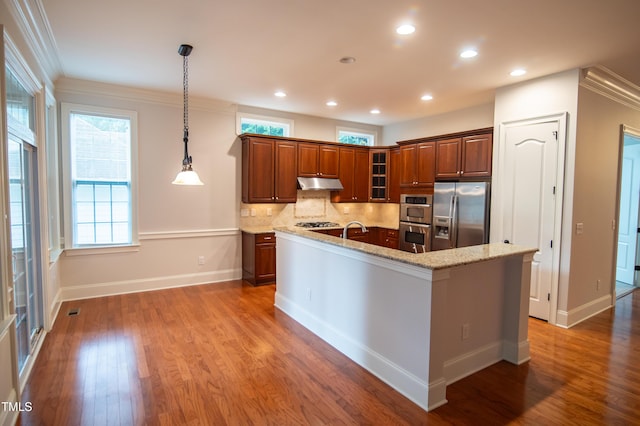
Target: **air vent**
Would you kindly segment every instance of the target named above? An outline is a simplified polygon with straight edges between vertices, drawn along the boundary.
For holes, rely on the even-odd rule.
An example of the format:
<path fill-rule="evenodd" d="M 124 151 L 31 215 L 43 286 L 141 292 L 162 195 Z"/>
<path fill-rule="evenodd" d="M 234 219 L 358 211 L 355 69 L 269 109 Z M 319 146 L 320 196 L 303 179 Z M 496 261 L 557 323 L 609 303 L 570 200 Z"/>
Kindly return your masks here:
<path fill-rule="evenodd" d="M 75 316 L 79 315 L 80 311 L 80 308 L 73 308 L 69 310 L 67 314 L 69 316 Z"/>

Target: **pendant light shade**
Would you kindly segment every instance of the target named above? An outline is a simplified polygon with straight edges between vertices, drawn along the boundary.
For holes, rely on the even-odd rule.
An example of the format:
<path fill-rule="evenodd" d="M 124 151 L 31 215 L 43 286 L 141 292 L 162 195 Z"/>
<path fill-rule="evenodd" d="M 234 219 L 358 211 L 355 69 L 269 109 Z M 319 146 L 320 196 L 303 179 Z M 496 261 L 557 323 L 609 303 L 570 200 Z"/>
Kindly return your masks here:
<path fill-rule="evenodd" d="M 182 169 L 177 175 L 172 184 L 179 185 L 204 185 L 197 174 L 192 168 L 192 159 L 188 152 L 188 57 L 194 47 L 189 45 L 183 44 L 179 47 L 178 52 L 183 58 L 183 107 L 184 105 L 183 116 L 184 129 L 183 131 L 184 157 L 182 163 Z"/>

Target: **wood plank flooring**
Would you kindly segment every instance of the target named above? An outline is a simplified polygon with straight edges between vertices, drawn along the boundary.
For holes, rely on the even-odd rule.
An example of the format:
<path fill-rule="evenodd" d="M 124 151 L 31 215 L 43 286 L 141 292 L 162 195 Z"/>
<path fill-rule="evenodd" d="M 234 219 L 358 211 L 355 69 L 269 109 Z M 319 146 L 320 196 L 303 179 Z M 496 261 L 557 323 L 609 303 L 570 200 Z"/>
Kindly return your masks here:
<path fill-rule="evenodd" d="M 273 307 L 274 286 L 254 287 L 236 281 L 224 283 L 69 302 L 64 303 L 53 330 L 48 334 L 22 398 L 31 402 L 34 410 L 21 413 L 21 425 L 343 425 L 502 425 L 509 424 L 558 425 L 639 424 L 640 418 L 640 291 L 619 299 L 615 308 L 566 330 L 530 318 L 531 362 L 518 367 L 503 361 L 447 387 L 448 404 L 427 413 Z M 70 308 L 80 308 L 79 316 L 66 316 Z"/>

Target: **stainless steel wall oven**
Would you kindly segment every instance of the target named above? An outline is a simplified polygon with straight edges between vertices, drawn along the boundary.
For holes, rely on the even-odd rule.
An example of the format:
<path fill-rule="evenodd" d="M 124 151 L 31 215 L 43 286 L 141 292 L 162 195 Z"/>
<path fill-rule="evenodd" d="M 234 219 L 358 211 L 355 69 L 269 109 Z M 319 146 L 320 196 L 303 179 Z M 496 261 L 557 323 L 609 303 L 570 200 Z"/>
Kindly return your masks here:
<path fill-rule="evenodd" d="M 399 249 L 409 252 L 420 253 L 431 251 L 431 230 L 432 208 L 433 196 L 426 194 L 422 195 L 408 194 L 401 195 L 399 233 Z"/>

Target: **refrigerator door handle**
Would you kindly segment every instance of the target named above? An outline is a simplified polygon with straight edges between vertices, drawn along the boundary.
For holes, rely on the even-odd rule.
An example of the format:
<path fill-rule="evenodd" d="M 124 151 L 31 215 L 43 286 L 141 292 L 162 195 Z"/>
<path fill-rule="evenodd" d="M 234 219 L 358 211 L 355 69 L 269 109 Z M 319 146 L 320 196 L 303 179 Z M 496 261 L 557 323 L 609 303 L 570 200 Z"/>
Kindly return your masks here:
<path fill-rule="evenodd" d="M 453 209 L 452 207 L 451 226 L 452 230 L 451 231 L 451 240 L 452 248 L 457 248 L 458 226 L 457 210 L 458 206 L 458 196 L 455 194 L 452 198 L 452 203 Z"/>

